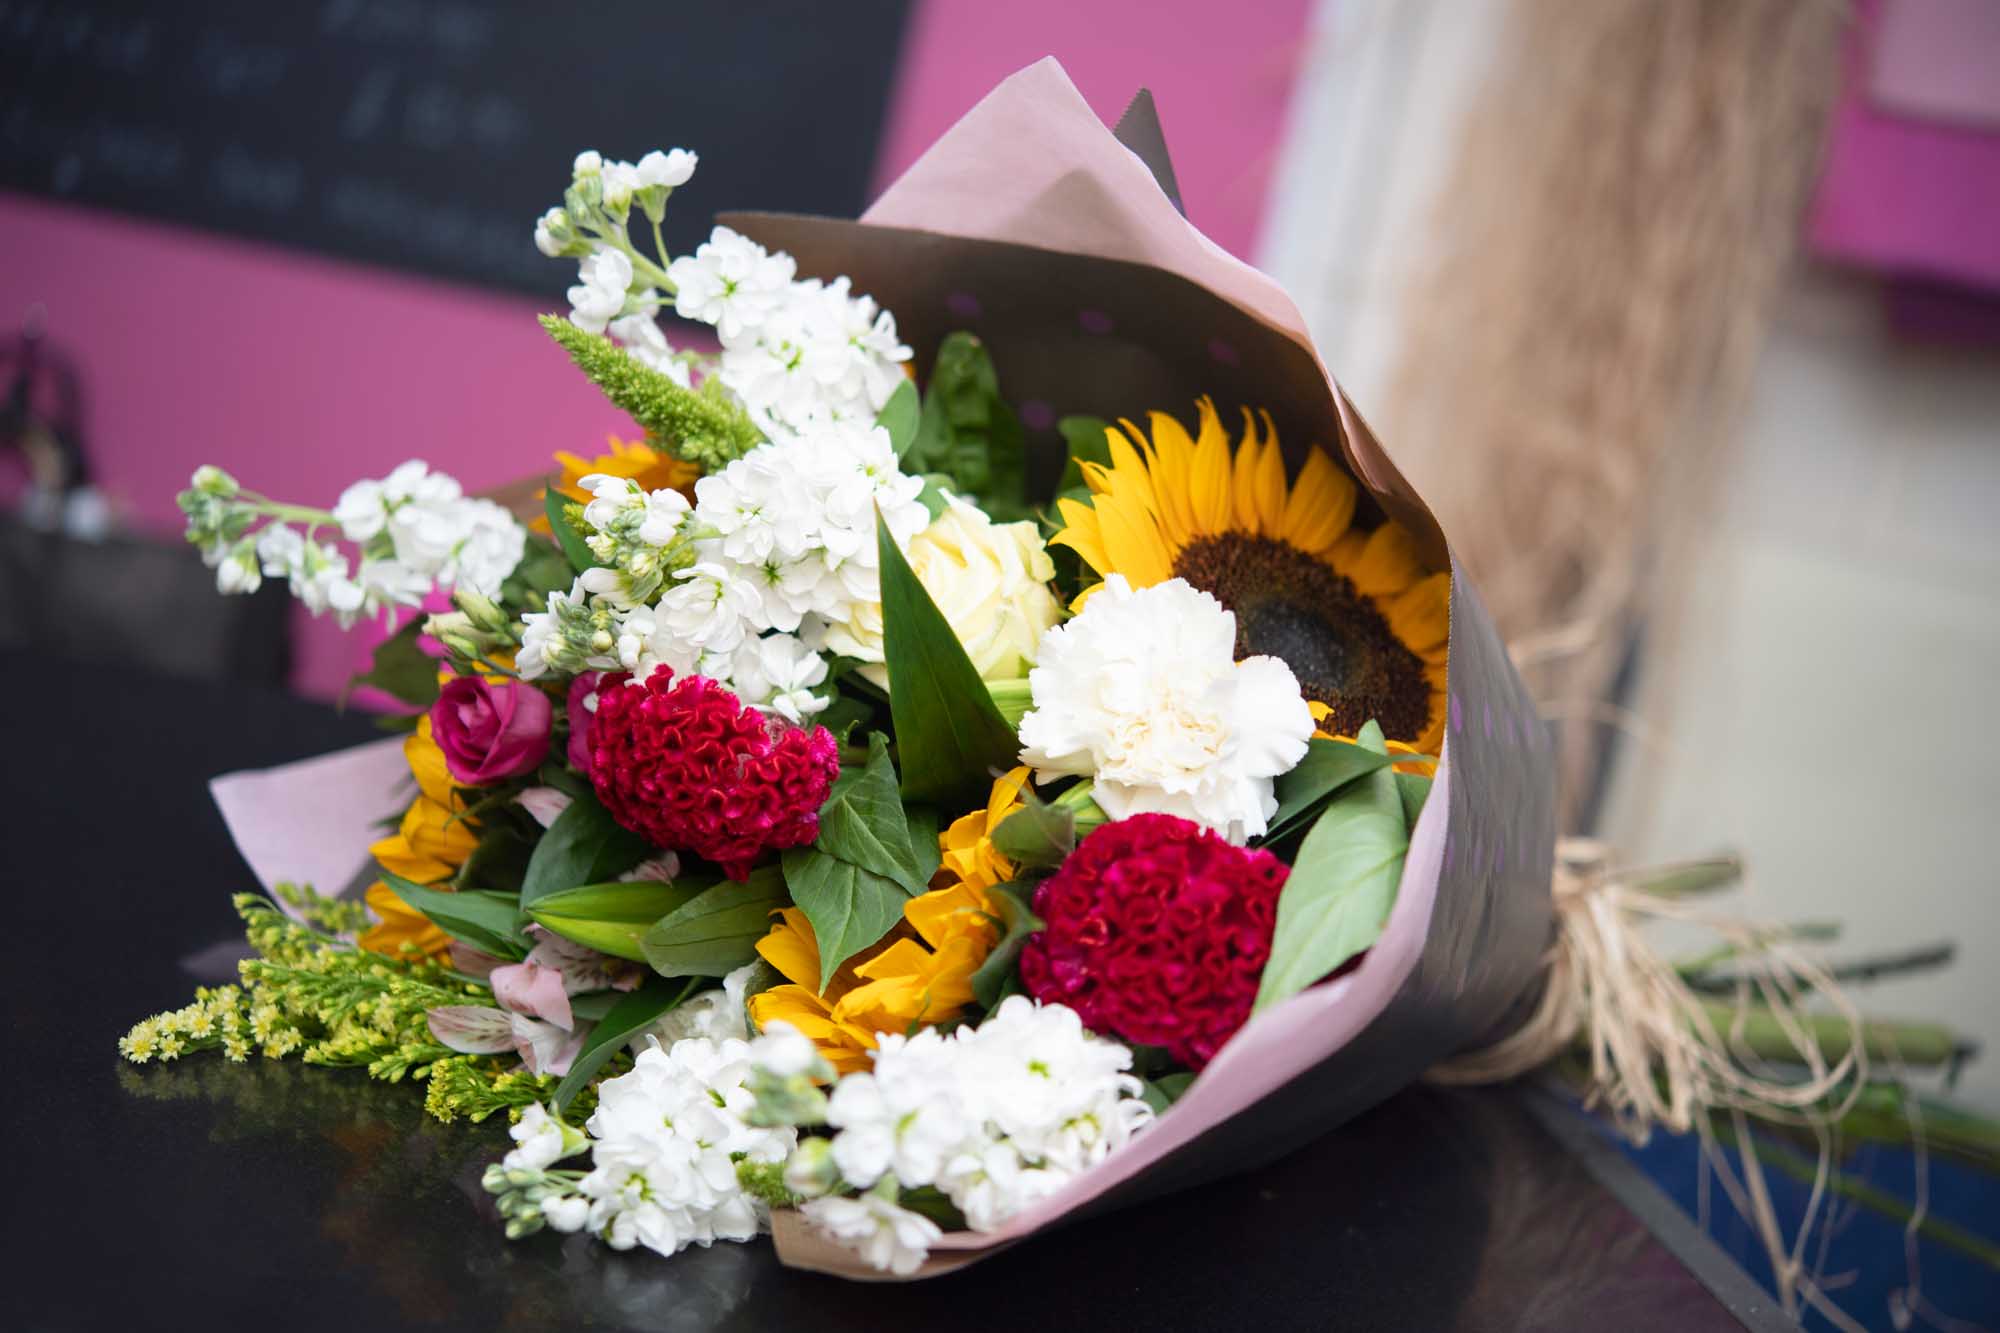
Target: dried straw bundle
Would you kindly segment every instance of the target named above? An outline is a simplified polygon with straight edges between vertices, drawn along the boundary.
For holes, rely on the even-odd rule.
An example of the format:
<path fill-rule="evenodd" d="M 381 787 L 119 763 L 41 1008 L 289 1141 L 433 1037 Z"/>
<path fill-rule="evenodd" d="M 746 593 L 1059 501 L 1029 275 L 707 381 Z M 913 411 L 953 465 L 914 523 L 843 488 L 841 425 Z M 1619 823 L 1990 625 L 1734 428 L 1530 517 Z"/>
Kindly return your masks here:
<path fill-rule="evenodd" d="M 1769 321 L 1811 183 L 1834 90 L 1846 7 L 1832 0 L 1513 0 L 1489 82 L 1475 98 L 1435 205 L 1429 257 L 1408 296 L 1385 431 L 1472 570 L 1533 691 L 1558 714 L 1606 699 L 1637 615 L 1668 618 L 1670 592 L 1651 571 L 1674 569 L 1672 520 L 1699 508 Z M 1596 748 L 1585 728 L 1570 728 L 1561 769 L 1571 819 L 1590 788 Z"/>

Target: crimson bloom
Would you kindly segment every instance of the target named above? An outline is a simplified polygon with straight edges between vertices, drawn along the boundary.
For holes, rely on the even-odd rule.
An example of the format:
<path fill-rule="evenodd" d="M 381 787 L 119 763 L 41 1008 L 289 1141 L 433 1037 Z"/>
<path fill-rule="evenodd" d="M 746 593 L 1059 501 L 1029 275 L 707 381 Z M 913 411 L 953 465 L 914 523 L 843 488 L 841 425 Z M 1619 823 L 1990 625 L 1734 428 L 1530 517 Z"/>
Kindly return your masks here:
<path fill-rule="evenodd" d="M 1089 1029 L 1137 1044 L 1162 1046 L 1188 1067 L 1200 1069 L 1249 1018 L 1271 947 L 1279 897 L 1289 869 L 1270 852 L 1240 847 L 1190 821 L 1165 814 L 1141 814 L 1102 826 L 1087 837 L 1037 890 L 1033 908 L 1047 925 L 1027 942 L 1019 962 L 1023 982 L 1034 999 L 1070 1005 Z"/>
<path fill-rule="evenodd" d="M 662 666 L 642 684 L 609 674 L 598 682 L 598 704 L 589 726 L 590 776 L 599 799 L 619 823 L 665 849 L 692 852 L 716 863 L 733 880 L 745 879 L 754 860 L 765 851 L 807 844 L 817 836 L 819 812 L 839 771 L 837 743 L 827 729 L 797 727 L 742 705 L 735 695 L 711 679 L 695 675 L 678 677 Z"/>

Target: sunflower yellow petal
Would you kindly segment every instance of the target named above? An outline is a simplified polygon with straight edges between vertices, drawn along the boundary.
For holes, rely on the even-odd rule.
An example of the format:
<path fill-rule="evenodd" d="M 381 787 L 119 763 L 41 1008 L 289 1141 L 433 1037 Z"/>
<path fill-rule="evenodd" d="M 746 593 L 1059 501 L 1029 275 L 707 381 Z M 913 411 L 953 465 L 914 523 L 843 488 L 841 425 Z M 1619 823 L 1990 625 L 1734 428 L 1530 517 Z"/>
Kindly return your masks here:
<path fill-rule="evenodd" d="M 1316 556 L 1326 553 L 1347 530 L 1356 502 L 1356 484 L 1334 464 L 1324 450 L 1313 448 L 1287 499 L 1279 536 L 1297 549 Z"/>
<path fill-rule="evenodd" d="M 1256 501 L 1256 488 L 1261 451 L 1254 419 L 1248 407 L 1242 409 L 1244 432 L 1235 452 L 1231 489 L 1234 529 L 1250 535 L 1263 535 L 1259 508 Z"/>
<path fill-rule="evenodd" d="M 1228 529 L 1233 515 L 1231 492 L 1232 475 L 1230 446 L 1212 401 L 1205 397 L 1198 402 L 1199 426 L 1190 466 L 1189 494 L 1194 535 L 1200 536 L 1216 535 Z"/>
<path fill-rule="evenodd" d="M 1260 531 L 1267 537 L 1282 536 L 1284 516 L 1287 506 L 1287 488 L 1285 467 L 1275 428 L 1269 413 L 1261 413 L 1265 431 L 1264 439 L 1253 476 L 1254 484 L 1252 499 L 1257 511 Z"/>
<path fill-rule="evenodd" d="M 1163 535 L 1176 550 L 1195 536 L 1194 500 L 1191 490 L 1194 443 L 1178 420 L 1168 413 L 1155 411 L 1148 414 L 1153 454 L 1154 490 L 1160 502 Z"/>
<path fill-rule="evenodd" d="M 1401 594 L 1425 574 L 1417 559 L 1415 540 L 1407 529 L 1393 522 L 1386 522 L 1371 533 L 1352 569 L 1345 571 L 1363 595 L 1379 599 Z"/>
<path fill-rule="evenodd" d="M 1111 571 L 1097 514 L 1092 506 L 1067 498 L 1057 500 L 1057 508 L 1065 526 L 1050 539 L 1050 544 L 1066 546 L 1075 551 L 1080 558 L 1101 574 Z"/>
<path fill-rule="evenodd" d="M 1386 617 L 1394 635 L 1413 651 L 1422 655 L 1445 643 L 1449 632 L 1450 575 L 1438 573 L 1421 578 L 1415 585 L 1389 602 L 1386 607 Z"/>
<path fill-rule="evenodd" d="M 1110 569 L 1125 575 L 1133 589 L 1148 587 L 1172 578 L 1171 555 L 1163 543 L 1148 507 L 1132 498 L 1107 494 L 1098 498 L 1096 510 Z"/>

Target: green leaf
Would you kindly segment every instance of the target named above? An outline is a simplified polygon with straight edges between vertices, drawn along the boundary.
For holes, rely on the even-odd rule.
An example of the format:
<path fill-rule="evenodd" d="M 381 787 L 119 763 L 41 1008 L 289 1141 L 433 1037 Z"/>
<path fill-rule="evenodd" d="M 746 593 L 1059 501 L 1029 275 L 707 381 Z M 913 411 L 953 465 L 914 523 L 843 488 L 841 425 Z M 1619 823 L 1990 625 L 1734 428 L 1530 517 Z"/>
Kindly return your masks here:
<path fill-rule="evenodd" d="M 1098 417 L 1083 415 L 1061 417 L 1056 426 L 1068 445 L 1068 459 L 1059 483 L 1059 490 L 1064 491 L 1087 487 L 1080 464 L 1086 461 L 1110 466 L 1110 455 L 1107 433 L 1108 423 Z"/>
<path fill-rule="evenodd" d="M 786 904 L 785 883 L 776 866 L 755 869 L 746 882 L 723 881 L 705 889 L 654 924 L 641 939 L 645 961 L 664 976 L 722 976 L 757 957 L 754 946 L 769 930 L 771 912 Z"/>
<path fill-rule="evenodd" d="M 817 845 L 819 849 L 896 883 L 911 897 L 924 891 L 930 878 L 919 857 L 901 799 L 886 737 L 877 731 L 869 736 L 870 753 L 864 769 L 849 768 L 840 775 L 821 811 Z"/>
<path fill-rule="evenodd" d="M 531 594 L 542 599 L 554 591 L 568 591 L 574 580 L 575 572 L 570 557 L 564 549 L 553 543 L 530 538 L 525 545 L 522 559 L 502 584 L 500 601 L 502 605 L 519 607 L 529 602 Z"/>
<path fill-rule="evenodd" d="M 782 858 L 784 879 L 793 899 L 812 925 L 822 966 L 822 993 L 840 966 L 854 955 L 880 941 L 900 921 L 909 896 L 895 881 L 813 847 L 787 849 Z"/>
<path fill-rule="evenodd" d="M 686 1000 L 700 984 L 697 978 L 678 985 L 661 978 L 650 978 L 637 989 L 623 996 L 594 1026 L 552 1097 L 560 1113 L 612 1055 L 639 1033 Z"/>
<path fill-rule="evenodd" d="M 1305 838 L 1280 895 L 1271 955 L 1262 977 L 1255 1008 L 1260 1011 L 1320 980 L 1377 941 L 1396 898 L 1408 844 L 1403 805 L 1393 773 L 1384 767 L 1346 786 L 1333 798 Z"/>
<path fill-rule="evenodd" d="M 1306 756 L 1290 771 L 1277 779 L 1275 789 L 1279 804 L 1261 841 L 1268 844 L 1277 841 L 1306 819 L 1323 800 L 1351 782 L 1387 767 L 1394 760 L 1384 751 L 1364 745 L 1315 737 L 1309 741 Z M 1363 736 L 1375 725 L 1372 721 L 1363 727 Z"/>
<path fill-rule="evenodd" d="M 640 881 L 588 885 L 543 896 L 527 911 L 530 918 L 558 935 L 614 956 L 638 962 L 646 961 L 641 942 L 653 923 L 682 906 L 711 885 L 708 881 L 671 883 Z"/>
<path fill-rule="evenodd" d="M 913 804 L 905 807 L 913 859 L 917 870 L 917 881 L 925 890 L 941 865 L 942 853 L 939 816 L 936 810 L 929 806 Z"/>
<path fill-rule="evenodd" d="M 397 632 L 374 649 L 369 670 L 351 677 L 342 691 L 339 702 L 343 708 L 351 691 L 360 686 L 372 686 L 415 708 L 428 709 L 437 699 L 441 690 L 438 660 L 423 652 L 418 642 L 426 617 L 417 616 L 405 623 Z"/>
<path fill-rule="evenodd" d="M 1191 1071 L 1180 1071 L 1144 1081 L 1142 1085 L 1142 1097 L 1157 1115 L 1163 1112 L 1181 1097 L 1191 1084 L 1195 1076 Z"/>
<path fill-rule="evenodd" d="M 644 838 L 622 827 L 593 795 L 579 795 L 565 809 L 535 847 L 521 888 L 520 899 L 523 908 L 551 893 L 610 880 L 645 859 L 654 850 Z"/>
<path fill-rule="evenodd" d="M 1433 780 L 1425 775 L 1396 772 L 1394 776 L 1404 815 L 1406 831 L 1413 832 L 1419 816 L 1431 790 Z"/>
<path fill-rule="evenodd" d="M 527 945 L 519 930 L 521 917 L 518 905 L 510 895 L 469 890 L 454 892 L 423 886 L 384 870 L 381 877 L 395 895 L 453 937 L 495 956 L 515 960 L 525 957 Z"/>
<path fill-rule="evenodd" d="M 585 542 L 583 536 L 570 521 L 565 507 L 571 502 L 559 491 L 551 479 L 545 491 L 545 512 L 555 541 L 575 573 L 581 573 L 600 564 Z"/>
<path fill-rule="evenodd" d="M 1045 923 L 1034 914 L 1030 902 L 1032 886 L 1016 882 L 996 886 L 989 894 L 999 909 L 1004 934 L 970 980 L 975 999 L 989 1010 L 997 1006 L 1007 992 L 1008 984 L 1015 979 L 1019 956 L 1029 937 L 1044 928 Z"/>
<path fill-rule="evenodd" d="M 877 424 L 889 432 L 891 443 L 898 458 L 902 458 L 916 441 L 920 417 L 919 398 L 915 383 L 906 379 L 898 385 L 879 414 Z"/>
<path fill-rule="evenodd" d="M 985 805 L 993 774 L 1013 768 L 1020 749 L 1017 736 L 998 711 L 971 661 L 878 516 L 884 652 L 891 688 L 891 712 L 902 768 L 902 790 L 905 797 L 960 811 Z"/>
<path fill-rule="evenodd" d="M 937 474 L 944 477 L 947 488 L 979 504 L 997 522 L 1026 516 L 1026 438 L 1019 421 L 1000 393 L 997 377 L 987 347 L 970 332 L 948 334 L 939 346 L 913 439 L 902 456 L 905 474 Z"/>
<path fill-rule="evenodd" d="M 1024 783 L 1022 791 L 1023 807 L 1006 817 L 993 831 L 991 840 L 995 850 L 1018 866 L 1051 868 L 1060 864 L 1074 848 L 1077 842 L 1074 815 L 1064 807 L 1040 800 Z"/>

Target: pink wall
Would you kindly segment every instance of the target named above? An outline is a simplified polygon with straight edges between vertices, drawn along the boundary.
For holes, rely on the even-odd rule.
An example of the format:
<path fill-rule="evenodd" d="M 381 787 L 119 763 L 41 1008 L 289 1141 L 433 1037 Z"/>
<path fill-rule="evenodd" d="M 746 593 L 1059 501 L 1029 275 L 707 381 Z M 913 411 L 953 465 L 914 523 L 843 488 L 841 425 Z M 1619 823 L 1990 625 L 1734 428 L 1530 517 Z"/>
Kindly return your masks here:
<path fill-rule="evenodd" d="M 420 456 L 478 489 L 545 469 L 553 449 L 588 450 L 628 424 L 572 371 L 534 324 L 535 303 L 230 239 L 0 193 L 0 323 L 11 327 L 33 302 L 47 307 L 49 335 L 80 358 L 88 387 L 87 437 L 107 489 L 134 524 L 166 533 L 179 529 L 172 498 L 197 463 L 215 462 L 258 489 L 308 503 L 329 503 L 345 483 Z M 886 183 L 998 80 L 1046 54 L 1057 54 L 1093 106 L 1110 121 L 1142 83 L 1154 89 L 1191 217 L 1224 247 L 1247 254 L 1256 234 L 1311 2 L 1291 0 L 1236 6 L 1221 20 L 1211 4 L 1114 0 L 1089 5 L 1041 0 L 931 0 L 913 18 L 883 146 L 877 182 Z M 327 696 L 366 658 L 368 639 L 306 620 L 299 631 L 298 689 Z"/>

